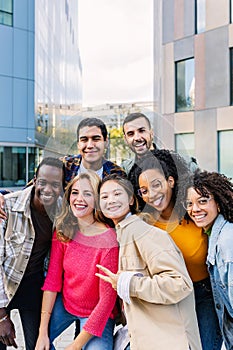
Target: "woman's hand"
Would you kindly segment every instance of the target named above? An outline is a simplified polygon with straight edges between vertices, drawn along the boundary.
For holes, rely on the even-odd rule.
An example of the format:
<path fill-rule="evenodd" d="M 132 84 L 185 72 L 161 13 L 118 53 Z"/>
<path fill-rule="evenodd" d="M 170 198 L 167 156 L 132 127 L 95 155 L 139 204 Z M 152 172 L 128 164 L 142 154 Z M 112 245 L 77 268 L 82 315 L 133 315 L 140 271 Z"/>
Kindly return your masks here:
<path fill-rule="evenodd" d="M 35 350 L 49 350 L 50 348 L 50 344 L 49 337 L 47 336 L 43 336 L 39 335 L 39 337 L 38 337 L 36 345 Z"/>
<path fill-rule="evenodd" d="M 101 273 L 96 273 L 95 275 L 105 281 L 109 283 L 111 283 L 113 289 L 116 290 L 117 290 L 117 284 L 120 272 L 119 274 L 119 272 L 116 274 L 112 273 L 110 270 L 105 267 L 101 265 L 96 265 L 99 269 L 105 273 L 105 275 L 99 274 Z"/>
<path fill-rule="evenodd" d="M 73 342 L 64 349 L 67 350 L 82 350 L 82 347 L 78 346 L 75 342 L 76 341 Z"/>

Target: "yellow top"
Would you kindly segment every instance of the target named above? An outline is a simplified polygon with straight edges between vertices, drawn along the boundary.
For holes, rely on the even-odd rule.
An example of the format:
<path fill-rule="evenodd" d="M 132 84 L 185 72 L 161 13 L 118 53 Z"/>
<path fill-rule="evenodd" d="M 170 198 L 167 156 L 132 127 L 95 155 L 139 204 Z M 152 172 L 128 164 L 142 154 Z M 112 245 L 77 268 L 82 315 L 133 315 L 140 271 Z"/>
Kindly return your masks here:
<path fill-rule="evenodd" d="M 208 277 L 208 273 L 207 268 L 206 261 L 208 245 L 208 236 L 202 232 L 202 229 L 197 227 L 192 221 L 187 222 L 186 220 L 182 220 L 180 225 L 178 221 L 170 223 L 156 222 L 155 226 L 164 230 L 168 232 L 182 253 L 187 267 L 187 269 L 193 282 L 199 281 Z"/>

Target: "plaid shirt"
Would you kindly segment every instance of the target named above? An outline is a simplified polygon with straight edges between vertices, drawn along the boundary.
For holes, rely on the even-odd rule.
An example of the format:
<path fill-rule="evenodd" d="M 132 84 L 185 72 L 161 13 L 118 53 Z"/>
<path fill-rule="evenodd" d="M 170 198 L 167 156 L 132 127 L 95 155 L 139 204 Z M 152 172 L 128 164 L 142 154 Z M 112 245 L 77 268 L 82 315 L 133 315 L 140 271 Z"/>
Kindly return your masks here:
<path fill-rule="evenodd" d="M 22 191 L 18 191 L 5 196 L 5 209 L 8 219 L 8 220 L 0 222 L 0 308 L 6 307 L 14 296 L 19 285 L 22 279 L 28 263 L 32 250 L 35 237 L 35 233 L 32 222 L 30 206 L 31 194 L 33 186 L 30 186 Z M 61 203 L 59 198 L 57 206 L 57 211 Z"/>
<path fill-rule="evenodd" d="M 82 159 L 82 156 L 80 155 L 76 155 L 78 156 L 71 156 L 69 157 L 75 159 L 75 162 L 72 162 L 70 167 L 67 167 L 67 164 L 65 160 L 64 161 L 66 164 L 66 174 L 65 179 L 66 183 L 70 182 L 78 173 Z M 103 178 L 107 176 L 108 175 L 115 173 L 119 175 L 119 176 L 126 177 L 126 173 L 125 172 L 121 167 L 114 163 L 105 159 L 103 159 Z"/>

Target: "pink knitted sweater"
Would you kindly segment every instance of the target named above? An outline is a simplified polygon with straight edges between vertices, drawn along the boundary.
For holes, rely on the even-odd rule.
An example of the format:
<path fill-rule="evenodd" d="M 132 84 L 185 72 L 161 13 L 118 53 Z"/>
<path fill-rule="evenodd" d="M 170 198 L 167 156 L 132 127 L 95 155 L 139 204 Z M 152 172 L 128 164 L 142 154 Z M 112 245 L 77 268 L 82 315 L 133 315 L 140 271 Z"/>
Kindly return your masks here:
<path fill-rule="evenodd" d="M 118 271 L 118 243 L 116 237 L 115 229 L 108 228 L 104 233 L 93 236 L 86 236 L 78 231 L 74 239 L 66 243 L 61 242 L 57 240 L 55 231 L 53 236 L 51 254 L 48 272 L 42 289 L 45 290 L 58 292 L 62 291 L 64 306 L 67 311 L 72 314 L 81 317 L 89 317 L 84 327 L 86 331 L 96 336 L 101 336 L 109 317 L 113 319 L 116 315 L 116 308 L 114 308 L 116 300 L 116 294 L 111 285 L 95 276 L 95 272 L 101 272 L 97 269 L 96 264 L 100 264 L 108 268 L 115 273 Z"/>

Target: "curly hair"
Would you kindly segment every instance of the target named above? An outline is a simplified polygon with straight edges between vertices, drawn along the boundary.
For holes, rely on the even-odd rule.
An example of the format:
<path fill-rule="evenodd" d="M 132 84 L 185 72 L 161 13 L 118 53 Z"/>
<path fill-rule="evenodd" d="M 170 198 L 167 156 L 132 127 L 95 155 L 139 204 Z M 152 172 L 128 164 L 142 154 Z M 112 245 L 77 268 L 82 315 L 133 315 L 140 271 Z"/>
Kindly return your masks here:
<path fill-rule="evenodd" d="M 100 181 L 99 176 L 93 171 L 89 170 L 88 173 L 82 173 L 78 175 L 67 185 L 63 198 L 62 203 L 62 207 L 60 215 L 56 219 L 55 223 L 56 229 L 57 239 L 64 242 L 68 242 L 74 235 L 78 228 L 78 219 L 74 216 L 72 211 L 70 207 L 70 197 L 73 185 L 80 179 L 87 179 L 90 183 L 94 193 L 95 199 L 95 207 L 97 206 L 98 196 L 98 188 Z M 103 222 L 105 223 L 97 213 L 97 211 L 93 210 L 93 215 L 95 220 L 99 222 Z"/>
<path fill-rule="evenodd" d="M 170 175 L 174 180 L 174 186 L 171 199 L 174 205 L 173 209 L 174 209 L 178 216 L 180 221 L 185 214 L 185 211 L 182 205 L 183 198 L 180 185 L 180 181 L 184 178 L 189 177 L 191 174 L 188 164 L 183 157 L 182 157 L 176 152 L 163 149 L 159 150 L 151 150 L 151 156 L 145 158 L 138 162 L 138 166 L 137 181 L 139 181 L 139 177 L 144 171 L 154 169 L 160 171 L 167 181 Z M 139 188 L 139 182 L 138 185 Z"/>
<path fill-rule="evenodd" d="M 198 194 L 205 197 L 210 195 L 212 195 L 220 210 L 220 212 L 227 221 L 233 222 L 233 184 L 230 178 L 222 174 L 216 172 L 212 172 L 196 170 L 192 176 L 183 180 L 182 187 L 183 196 L 186 198 L 187 194 L 187 190 L 192 186 Z"/>

